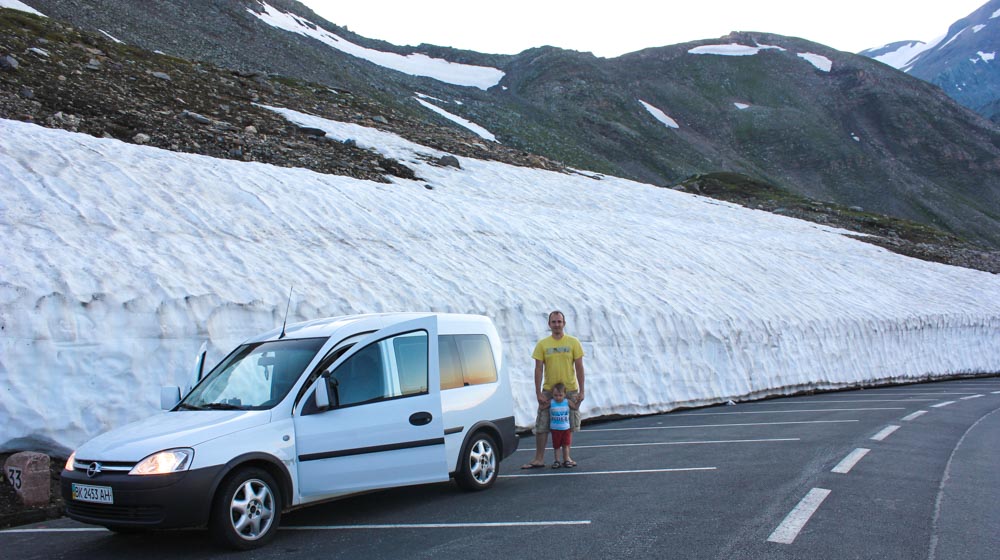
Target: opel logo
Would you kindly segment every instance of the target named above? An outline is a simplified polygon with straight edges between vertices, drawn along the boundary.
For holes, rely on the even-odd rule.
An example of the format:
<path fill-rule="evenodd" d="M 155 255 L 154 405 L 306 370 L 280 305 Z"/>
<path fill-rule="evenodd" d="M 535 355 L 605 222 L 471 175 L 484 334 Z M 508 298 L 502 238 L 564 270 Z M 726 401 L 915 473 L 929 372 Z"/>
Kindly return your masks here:
<path fill-rule="evenodd" d="M 87 474 L 88 478 L 91 478 L 102 472 L 102 465 L 98 462 L 93 462 L 88 466 L 87 470 Z"/>

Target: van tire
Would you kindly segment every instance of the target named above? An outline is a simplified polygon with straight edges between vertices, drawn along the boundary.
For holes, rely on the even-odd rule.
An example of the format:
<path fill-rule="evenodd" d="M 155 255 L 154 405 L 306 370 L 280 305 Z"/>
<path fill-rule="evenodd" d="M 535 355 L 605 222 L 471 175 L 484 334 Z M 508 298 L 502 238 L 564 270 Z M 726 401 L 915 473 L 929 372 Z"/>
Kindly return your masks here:
<path fill-rule="evenodd" d="M 250 467 L 237 470 L 224 481 L 214 498 L 209 524 L 211 534 L 220 544 L 239 550 L 248 550 L 264 546 L 275 537 L 280 522 L 282 503 L 280 488 L 272 476 L 263 469 Z"/>
<path fill-rule="evenodd" d="M 476 433 L 467 441 L 460 458 L 461 463 L 455 478 L 456 484 L 465 490 L 478 491 L 490 488 L 497 479 L 499 466 L 498 449 L 493 436 L 481 431 Z"/>

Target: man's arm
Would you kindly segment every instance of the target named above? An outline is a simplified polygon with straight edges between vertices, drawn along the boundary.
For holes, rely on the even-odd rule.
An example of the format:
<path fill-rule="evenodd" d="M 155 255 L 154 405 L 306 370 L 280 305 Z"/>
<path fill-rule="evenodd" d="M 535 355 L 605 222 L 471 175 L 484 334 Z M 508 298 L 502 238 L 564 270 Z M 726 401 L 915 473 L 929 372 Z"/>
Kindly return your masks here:
<path fill-rule="evenodd" d="M 535 359 L 534 378 L 534 382 L 536 393 L 536 398 L 540 404 L 547 404 L 549 400 L 542 391 L 543 371 L 543 363 L 541 360 Z"/>
<path fill-rule="evenodd" d="M 577 379 L 578 387 L 577 404 L 583 401 L 585 396 L 585 392 L 584 388 L 585 384 L 585 373 L 583 361 L 583 356 L 574 361 L 574 365 Z"/>

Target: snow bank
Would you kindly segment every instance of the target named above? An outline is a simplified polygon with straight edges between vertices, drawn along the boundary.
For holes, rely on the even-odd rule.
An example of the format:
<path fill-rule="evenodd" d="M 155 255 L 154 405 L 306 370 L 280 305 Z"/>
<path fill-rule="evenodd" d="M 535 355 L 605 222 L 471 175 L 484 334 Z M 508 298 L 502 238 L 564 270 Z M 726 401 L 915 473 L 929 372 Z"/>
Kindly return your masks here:
<path fill-rule="evenodd" d="M 798 53 L 797 56 L 807 61 L 819 70 L 826 72 L 830 72 L 832 65 L 832 61 L 827 57 L 813 53 Z"/>
<path fill-rule="evenodd" d="M 583 415 L 641 414 L 757 396 L 950 374 L 1000 371 L 1000 279 L 990 274 L 909 259 L 845 237 L 830 228 L 608 176 L 602 180 L 468 159 L 457 169 L 424 163 L 443 154 L 379 131 L 285 111 L 287 116 L 378 149 L 413 166 L 421 180 L 382 184 L 311 172 L 176 153 L 0 119 L 0 236 L 0 263 L 0 447 L 72 448 L 98 433 L 157 411 L 159 386 L 186 383 L 194 353 L 207 340 L 213 364 L 243 338 L 281 324 L 289 287 L 295 286 L 289 322 L 350 313 L 413 310 L 484 313 L 494 319 L 505 343 L 504 370 L 513 377 L 517 425 L 528 426 L 533 417 L 531 348 L 546 333 L 546 312 L 557 307 L 566 313 L 569 332 L 580 337 L 586 350 L 588 396 Z"/>
<path fill-rule="evenodd" d="M 424 107 L 441 116 L 469 130 L 485 140 L 496 142 L 497 140 L 494 134 L 493 134 L 483 127 L 475 123 L 464 118 L 449 112 L 431 103 L 424 100 L 423 97 L 430 97 L 418 94 L 414 99 Z"/>
<path fill-rule="evenodd" d="M 271 26 L 313 38 L 337 50 L 387 68 L 411 75 L 429 77 L 450 84 L 475 87 L 485 90 L 499 83 L 505 74 L 500 69 L 456 63 L 418 53 L 403 55 L 366 48 L 351 42 L 307 20 L 290 13 L 281 11 L 262 2 L 263 13 L 258 13 L 248 8 L 247 11 Z"/>

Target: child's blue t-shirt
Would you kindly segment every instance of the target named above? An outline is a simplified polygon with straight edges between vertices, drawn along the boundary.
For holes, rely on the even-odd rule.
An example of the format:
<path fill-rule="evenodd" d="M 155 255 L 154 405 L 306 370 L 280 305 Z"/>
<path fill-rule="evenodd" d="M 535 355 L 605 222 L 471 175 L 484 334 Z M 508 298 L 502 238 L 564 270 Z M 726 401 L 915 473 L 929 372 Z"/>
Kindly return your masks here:
<path fill-rule="evenodd" d="M 561 403 L 553 400 L 550 405 L 550 430 L 570 430 L 570 409 L 568 400 L 564 399 Z"/>

